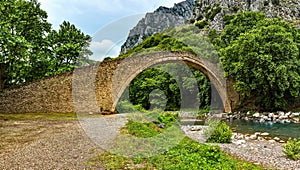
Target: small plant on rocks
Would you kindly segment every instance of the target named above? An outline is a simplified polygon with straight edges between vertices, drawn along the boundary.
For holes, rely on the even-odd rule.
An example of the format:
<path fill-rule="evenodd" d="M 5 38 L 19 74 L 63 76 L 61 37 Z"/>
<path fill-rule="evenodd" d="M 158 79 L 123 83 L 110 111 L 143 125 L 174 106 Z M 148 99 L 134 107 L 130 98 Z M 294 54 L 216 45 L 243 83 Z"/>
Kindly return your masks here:
<path fill-rule="evenodd" d="M 295 137 L 294 139 L 289 138 L 289 139 L 285 145 L 283 147 L 283 153 L 290 159 L 295 160 L 299 160 L 300 156 L 300 138 L 298 138 L 298 141 Z"/>
<path fill-rule="evenodd" d="M 232 141 L 231 136 L 232 138 L 232 132 L 230 128 L 225 122 L 221 122 L 216 120 L 210 120 L 208 124 L 208 126 L 204 131 L 204 136 L 207 140 L 205 141 L 212 143 L 231 143 Z"/>

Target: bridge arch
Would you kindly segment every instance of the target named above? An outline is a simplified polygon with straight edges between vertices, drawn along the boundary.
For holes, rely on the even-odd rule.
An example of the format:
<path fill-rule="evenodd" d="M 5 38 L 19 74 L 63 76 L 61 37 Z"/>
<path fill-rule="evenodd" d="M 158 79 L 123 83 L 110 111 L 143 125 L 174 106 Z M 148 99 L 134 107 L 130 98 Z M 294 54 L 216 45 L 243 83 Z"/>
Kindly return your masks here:
<path fill-rule="evenodd" d="M 118 66 L 113 76 L 112 81 L 112 110 L 114 111 L 119 100 L 125 90 L 133 79 L 146 69 L 158 64 L 167 63 L 177 61 L 181 61 L 199 70 L 208 77 L 210 81 L 214 86 L 217 90 L 222 101 L 223 107 L 225 112 L 231 112 L 232 110 L 227 93 L 226 83 L 226 79 L 224 78 L 222 70 L 212 63 L 204 59 L 190 53 L 184 52 L 156 52 L 147 54 L 134 56 L 124 59 Z"/>

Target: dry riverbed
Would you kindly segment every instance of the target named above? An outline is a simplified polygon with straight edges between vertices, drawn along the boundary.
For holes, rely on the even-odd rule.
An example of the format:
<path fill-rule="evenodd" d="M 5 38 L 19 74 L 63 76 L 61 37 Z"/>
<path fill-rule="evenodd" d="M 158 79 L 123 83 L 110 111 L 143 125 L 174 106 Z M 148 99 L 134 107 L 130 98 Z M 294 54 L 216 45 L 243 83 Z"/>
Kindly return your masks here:
<path fill-rule="evenodd" d="M 0 159 L 0 169 L 90 169 L 89 165 L 86 163 L 86 159 L 92 157 L 97 153 L 102 151 L 87 137 L 77 121 L 72 119 L 68 120 L 48 120 L 43 117 L 35 118 L 15 118 L 15 116 L 8 116 L 0 115 Z M 93 166 L 93 169 L 104 169 L 102 165 Z"/>
<path fill-rule="evenodd" d="M 91 141 L 87 136 L 76 119 L 76 115 L 66 115 L 49 118 L 49 116 L 34 117 L 30 115 L 20 117 L 3 115 L 0 114 L 0 169 L 106 169 L 101 165 L 89 165 L 90 162 L 87 160 L 102 152 L 100 148 Z M 233 140 L 233 144 L 219 144 L 220 147 L 230 155 L 238 158 L 268 167 L 279 169 L 300 169 L 300 161 L 292 161 L 286 158 L 282 152 L 282 144 L 273 140 L 253 140 L 241 135 L 236 135 Z M 194 127 L 182 126 L 182 130 L 190 137 L 200 142 L 204 142 L 202 135 L 202 128 Z M 125 118 L 117 116 L 114 120 L 117 122 L 124 121 Z"/>

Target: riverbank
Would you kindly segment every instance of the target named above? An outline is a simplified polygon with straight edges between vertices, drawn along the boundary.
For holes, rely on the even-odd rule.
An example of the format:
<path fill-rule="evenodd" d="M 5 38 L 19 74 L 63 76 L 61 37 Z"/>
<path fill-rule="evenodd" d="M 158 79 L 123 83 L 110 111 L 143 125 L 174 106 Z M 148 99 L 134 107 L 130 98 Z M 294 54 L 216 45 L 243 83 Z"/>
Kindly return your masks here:
<path fill-rule="evenodd" d="M 282 147 L 284 143 L 284 141 L 272 138 L 273 139 L 268 139 L 268 134 L 260 133 L 250 135 L 250 134 L 246 135 L 238 133 L 233 133 L 232 139 L 232 143 L 228 144 L 213 144 L 215 145 L 219 145 L 222 150 L 226 152 L 231 156 L 244 160 L 266 167 L 270 167 L 270 168 L 286 170 L 287 169 L 300 169 L 300 161 L 294 161 L 290 160 L 284 155 L 282 151 Z M 201 143 L 206 142 L 202 135 L 204 126 L 198 126 L 182 126 L 182 131 L 189 137 Z"/>
<path fill-rule="evenodd" d="M 285 112 L 281 111 L 273 112 L 262 112 L 264 113 L 254 112 L 249 111 L 245 113 L 238 112 L 230 113 L 226 113 L 222 114 L 222 118 L 225 119 L 232 120 L 236 119 L 249 120 L 257 121 L 261 123 L 267 122 L 271 122 L 276 123 L 276 122 L 287 123 L 291 122 L 296 123 L 300 123 L 300 112 Z"/>

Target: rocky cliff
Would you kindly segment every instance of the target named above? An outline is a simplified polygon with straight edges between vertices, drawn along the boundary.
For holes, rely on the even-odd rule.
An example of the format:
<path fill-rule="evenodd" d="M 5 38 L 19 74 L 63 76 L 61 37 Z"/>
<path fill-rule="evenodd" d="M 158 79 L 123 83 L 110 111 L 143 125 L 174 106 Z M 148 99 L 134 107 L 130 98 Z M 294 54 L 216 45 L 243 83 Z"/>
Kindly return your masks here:
<path fill-rule="evenodd" d="M 129 49 L 142 42 L 146 38 L 156 33 L 160 33 L 168 28 L 172 26 L 177 26 L 189 23 L 190 24 L 194 24 L 201 29 L 208 27 L 212 29 L 216 29 L 218 31 L 222 30 L 224 27 L 223 17 L 228 14 L 233 14 L 239 12 L 250 10 L 251 11 L 261 11 L 265 13 L 267 17 L 273 18 L 276 17 L 280 17 L 288 21 L 293 21 L 296 26 L 300 27 L 300 0 L 195 0 L 187 0 L 177 4 L 172 8 L 161 7 L 152 13 L 147 13 L 145 17 L 131 30 L 126 42 L 122 47 L 121 53 L 125 53 Z"/>
<path fill-rule="evenodd" d="M 208 27 L 213 28 L 217 30 L 221 30 L 224 28 L 223 17 L 227 14 L 232 14 L 234 13 L 248 10 L 253 11 L 260 11 L 265 13 L 267 17 L 271 18 L 278 17 L 290 21 L 296 20 L 300 18 L 300 0 L 196 0 L 193 15 L 190 20 L 190 23 L 194 23 L 200 27 Z"/>
<path fill-rule="evenodd" d="M 138 23 L 130 32 L 126 42 L 123 45 L 121 49 L 121 53 L 124 53 L 129 49 L 140 43 L 146 38 L 153 35 L 153 34 L 162 32 L 163 31 L 172 26 L 178 26 L 186 23 L 186 21 L 190 19 L 192 17 L 195 4 L 194 0 L 187 0 L 180 3 L 176 4 L 172 8 L 160 7 L 155 11 L 152 13 L 147 13 L 145 17 L 138 22 Z"/>

